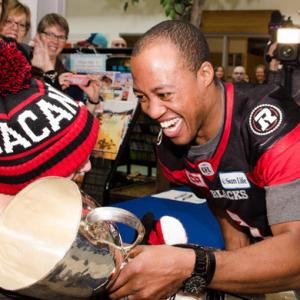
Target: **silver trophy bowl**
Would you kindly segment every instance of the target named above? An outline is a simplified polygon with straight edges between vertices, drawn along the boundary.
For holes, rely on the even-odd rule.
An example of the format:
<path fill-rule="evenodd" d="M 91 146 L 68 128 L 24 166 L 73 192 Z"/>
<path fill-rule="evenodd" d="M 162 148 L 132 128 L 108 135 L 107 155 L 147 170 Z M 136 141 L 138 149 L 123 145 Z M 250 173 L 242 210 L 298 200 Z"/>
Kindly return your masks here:
<path fill-rule="evenodd" d="M 144 235 L 144 227 L 138 218 L 128 211 L 113 207 L 98 207 L 95 201 L 90 197 L 82 192 L 75 183 L 68 179 L 60 177 L 47 177 L 34 182 L 21 191 L 7 207 L 1 216 L 0 223 L 0 287 L 8 291 L 41 299 L 79 300 L 103 293 L 108 286 L 114 282 L 118 275 L 122 266 L 126 261 L 128 252 L 142 240 Z M 124 244 L 116 223 L 123 223 L 137 231 L 136 240 L 131 244 Z"/>

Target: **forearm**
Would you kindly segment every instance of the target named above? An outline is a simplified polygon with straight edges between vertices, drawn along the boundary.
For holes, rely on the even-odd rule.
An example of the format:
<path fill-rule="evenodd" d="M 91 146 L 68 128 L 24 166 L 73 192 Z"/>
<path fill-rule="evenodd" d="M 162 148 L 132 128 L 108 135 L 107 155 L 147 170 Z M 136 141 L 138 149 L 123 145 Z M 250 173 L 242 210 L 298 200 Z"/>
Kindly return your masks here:
<path fill-rule="evenodd" d="M 231 228 L 226 227 L 221 223 L 220 222 L 224 240 L 224 246 L 225 250 L 235 250 L 250 245 L 250 241 L 249 237 L 242 229 L 237 227 L 238 226 L 234 226 Z"/>
<path fill-rule="evenodd" d="M 236 223 L 229 218 L 225 212 L 218 209 L 210 205 L 210 208 L 219 222 L 223 236 L 224 242 L 224 248 L 227 250 L 234 250 L 243 247 L 247 246 L 250 244 L 250 240 L 248 235 L 247 235 L 242 227 L 237 225 Z"/>
<path fill-rule="evenodd" d="M 86 105 L 89 111 L 90 113 L 91 111 L 91 113 L 96 115 L 98 113 L 102 112 L 101 105 L 100 101 L 99 103 L 97 103 L 93 104 L 92 102 L 88 101 L 86 101 Z"/>
<path fill-rule="evenodd" d="M 246 247 L 231 251 L 220 251 L 215 253 L 216 257 L 216 271 L 210 286 L 210 288 L 231 292 L 252 294 L 255 293 L 269 293 L 292 289 L 300 288 L 300 248 L 299 237 L 292 233 L 288 232 L 279 235 Z"/>

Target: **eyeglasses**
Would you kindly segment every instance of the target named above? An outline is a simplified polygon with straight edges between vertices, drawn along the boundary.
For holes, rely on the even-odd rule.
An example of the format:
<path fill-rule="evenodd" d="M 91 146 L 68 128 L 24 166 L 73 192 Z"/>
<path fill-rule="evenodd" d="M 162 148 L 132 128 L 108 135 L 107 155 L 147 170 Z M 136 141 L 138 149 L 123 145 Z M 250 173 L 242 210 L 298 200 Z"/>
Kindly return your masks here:
<path fill-rule="evenodd" d="M 64 35 L 57 35 L 51 32 L 40 32 L 42 33 L 50 40 L 58 40 L 60 42 L 65 42 L 67 39 L 68 38 Z"/>
<path fill-rule="evenodd" d="M 27 28 L 26 24 L 14 21 L 13 19 L 9 18 L 5 21 L 5 25 L 9 26 L 10 27 L 14 26 L 15 24 L 19 30 L 25 32 Z"/>

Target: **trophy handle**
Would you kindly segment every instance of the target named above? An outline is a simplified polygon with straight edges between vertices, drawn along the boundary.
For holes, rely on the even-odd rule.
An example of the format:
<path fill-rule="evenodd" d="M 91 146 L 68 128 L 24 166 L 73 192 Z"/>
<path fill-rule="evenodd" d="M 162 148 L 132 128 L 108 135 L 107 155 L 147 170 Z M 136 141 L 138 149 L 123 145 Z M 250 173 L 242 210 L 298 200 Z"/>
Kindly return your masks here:
<path fill-rule="evenodd" d="M 109 241 L 105 240 L 100 241 L 111 245 L 116 248 L 127 254 L 127 253 L 142 241 L 145 233 L 145 229 L 143 225 L 139 219 L 135 215 L 128 211 L 124 209 L 113 207 L 105 206 L 107 207 L 98 207 L 92 210 L 86 217 L 86 223 L 92 224 L 104 221 L 116 222 L 124 224 L 136 230 L 137 234 L 135 241 L 131 244 L 124 246 L 119 246 Z"/>

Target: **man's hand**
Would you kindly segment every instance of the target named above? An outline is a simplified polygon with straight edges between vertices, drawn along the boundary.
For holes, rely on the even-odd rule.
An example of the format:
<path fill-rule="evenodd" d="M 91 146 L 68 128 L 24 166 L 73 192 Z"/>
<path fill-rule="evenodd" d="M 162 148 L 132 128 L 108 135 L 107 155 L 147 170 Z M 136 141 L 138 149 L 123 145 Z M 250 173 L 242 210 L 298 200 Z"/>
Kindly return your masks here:
<path fill-rule="evenodd" d="M 140 299 L 149 299 L 153 300 L 166 298 L 176 293 L 181 288 L 183 281 L 191 275 L 193 271 L 195 260 L 195 255 L 193 249 L 186 249 L 164 245 L 157 246 L 139 246 L 132 250 L 130 254 L 131 261 L 122 269 L 117 279 L 109 289 L 111 299 L 121 299 L 129 295 L 129 300 Z"/>

